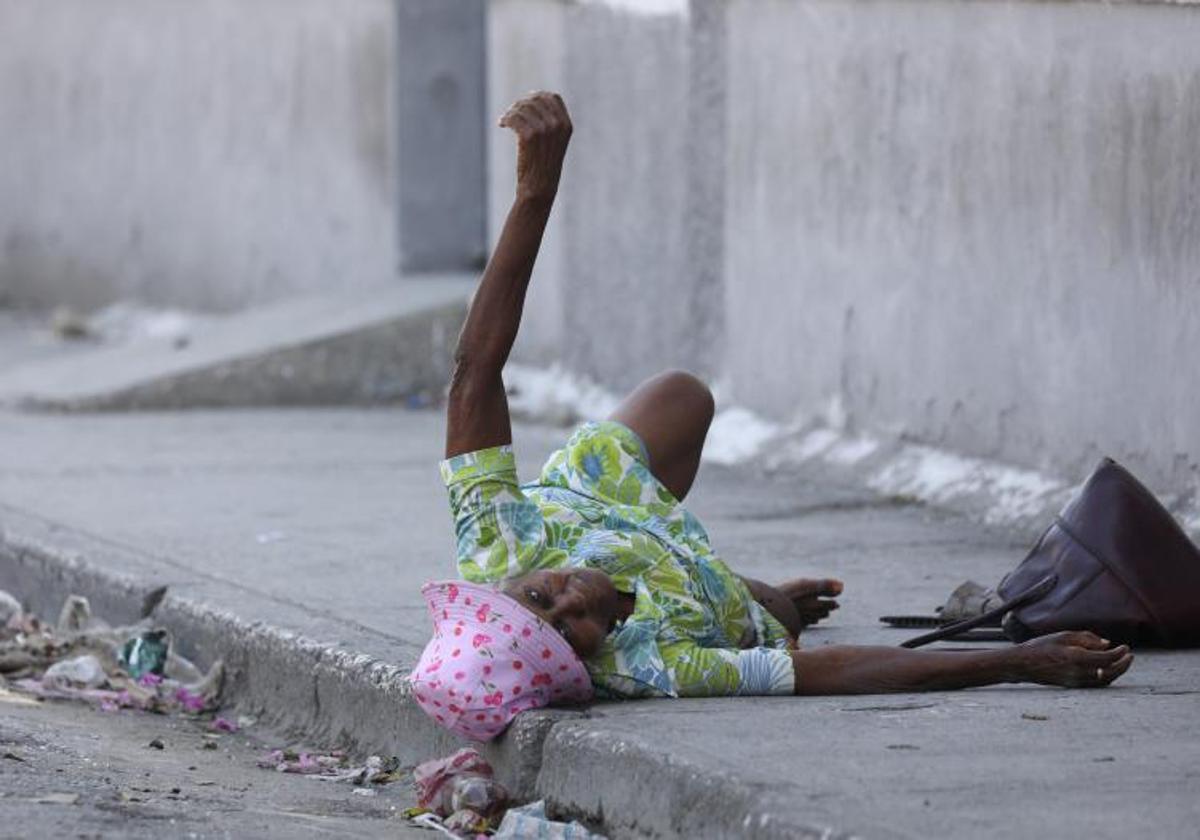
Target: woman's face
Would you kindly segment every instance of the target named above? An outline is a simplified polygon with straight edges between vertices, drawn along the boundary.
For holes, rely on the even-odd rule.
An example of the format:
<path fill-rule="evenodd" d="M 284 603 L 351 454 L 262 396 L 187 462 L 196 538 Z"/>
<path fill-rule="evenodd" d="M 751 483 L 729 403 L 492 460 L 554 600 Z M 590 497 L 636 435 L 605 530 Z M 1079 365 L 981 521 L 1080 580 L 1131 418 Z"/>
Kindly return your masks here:
<path fill-rule="evenodd" d="M 601 572 L 586 567 L 556 570 L 540 570 L 503 582 L 502 591 L 545 620 L 564 638 L 581 658 L 588 658 L 598 651 L 604 639 L 616 625 L 619 603 L 618 593 L 609 578 Z"/>

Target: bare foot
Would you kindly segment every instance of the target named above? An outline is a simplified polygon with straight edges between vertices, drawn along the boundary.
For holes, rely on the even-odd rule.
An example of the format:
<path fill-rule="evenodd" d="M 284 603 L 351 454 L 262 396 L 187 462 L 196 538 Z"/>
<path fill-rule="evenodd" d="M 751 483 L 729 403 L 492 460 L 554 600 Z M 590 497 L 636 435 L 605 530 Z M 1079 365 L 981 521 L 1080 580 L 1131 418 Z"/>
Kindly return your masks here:
<path fill-rule="evenodd" d="M 804 626 L 812 625 L 829 616 L 839 605 L 834 598 L 842 593 L 844 587 L 841 581 L 834 579 L 814 579 L 800 578 L 787 581 L 776 587 L 784 596 L 791 600 L 797 611 Z"/>

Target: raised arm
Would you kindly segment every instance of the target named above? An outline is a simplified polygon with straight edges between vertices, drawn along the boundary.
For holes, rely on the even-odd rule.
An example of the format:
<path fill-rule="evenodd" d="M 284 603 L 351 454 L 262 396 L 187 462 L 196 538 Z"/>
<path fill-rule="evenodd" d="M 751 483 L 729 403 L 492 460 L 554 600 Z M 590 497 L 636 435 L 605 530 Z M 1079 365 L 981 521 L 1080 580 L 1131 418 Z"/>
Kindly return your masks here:
<path fill-rule="evenodd" d="M 557 94 L 540 92 L 515 102 L 500 119 L 499 125 L 513 130 L 518 140 L 516 195 L 497 244 L 475 294 L 457 344 L 447 406 L 446 457 L 512 442 L 507 400 L 501 374 L 518 332 L 526 291 L 543 234 L 554 201 L 572 126 L 565 104 Z"/>

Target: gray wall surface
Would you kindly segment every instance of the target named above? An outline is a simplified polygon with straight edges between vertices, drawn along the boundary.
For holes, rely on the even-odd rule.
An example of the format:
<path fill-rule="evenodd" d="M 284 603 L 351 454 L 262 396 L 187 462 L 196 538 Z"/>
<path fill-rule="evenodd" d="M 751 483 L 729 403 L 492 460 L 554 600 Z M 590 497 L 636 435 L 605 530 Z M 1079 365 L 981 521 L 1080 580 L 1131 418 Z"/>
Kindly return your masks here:
<path fill-rule="evenodd" d="M 1087 3 L 755 2 L 730 5 L 729 30 L 726 305 L 730 332 L 728 370 L 737 400 L 779 417 L 838 398 L 852 423 L 991 458 L 1078 477 L 1104 452 L 1127 461 L 1156 486 L 1181 490 L 1194 484 L 1200 459 L 1200 395 L 1192 369 L 1200 333 L 1200 8 Z"/>
<path fill-rule="evenodd" d="M 496 127 L 496 122 L 510 103 L 534 89 L 567 90 L 565 45 L 566 5 L 542 0 L 510 0 L 489 5 L 487 20 L 487 99 L 485 125 L 487 164 L 489 245 L 495 245 L 515 193 L 515 140 L 510 131 Z M 572 193 L 573 165 L 564 167 L 560 188 L 560 203 L 552 214 L 545 232 L 526 299 L 523 323 L 513 355 L 519 361 L 546 365 L 561 361 L 564 344 L 564 299 L 562 279 L 566 272 L 563 223 L 565 200 Z M 572 158 L 579 138 L 579 134 L 572 139 Z"/>
<path fill-rule="evenodd" d="M 780 420 L 839 414 L 852 430 L 900 437 L 1078 478 L 1102 452 L 1124 460 L 1157 489 L 1195 491 L 1199 466 L 1200 394 L 1190 368 L 1200 342 L 1200 84 L 1200 7 L 1147 4 L 804 0 L 695 0 L 683 14 L 653 14 L 602 4 L 492 0 L 488 67 L 508 80 L 504 93 L 560 84 L 577 123 L 551 244 L 554 274 L 538 274 L 539 307 L 524 345 L 618 389 L 661 366 L 683 364 L 722 381 L 733 400 Z M 507 139 L 490 134 L 494 219 L 500 159 L 512 159 Z M 560 55 L 552 74 L 527 56 L 532 42 L 541 55 Z M 537 29 L 533 8 L 559 19 L 559 33 Z"/>
<path fill-rule="evenodd" d="M 721 211 L 720 44 L 692 35 L 719 5 L 704 3 L 704 15 L 639 15 L 604 6 L 532 0 L 494 0 L 489 7 L 489 111 L 496 116 L 516 97 L 543 87 L 565 91 L 576 128 L 556 208 L 530 292 L 528 317 L 515 356 L 525 362 L 563 361 L 571 368 L 618 387 L 628 387 L 665 365 L 685 364 L 713 373 L 720 336 L 720 225 Z M 514 143 L 504 132 L 489 128 L 492 239 L 497 236 L 513 193 Z"/>
<path fill-rule="evenodd" d="M 0 0 L 0 122 L 6 129 L 0 160 L 0 294 L 12 304 L 94 307 L 125 296 L 156 304 L 230 310 L 301 293 L 361 290 L 397 282 L 401 256 L 412 269 L 455 268 L 478 264 L 484 241 L 481 112 L 483 95 L 483 0 L 67 0 Z"/>
<path fill-rule="evenodd" d="M 485 120 L 485 0 L 397 0 L 398 17 L 396 55 L 399 104 L 398 122 L 399 214 L 401 269 L 414 272 L 480 268 L 486 256 L 485 154 L 483 124 Z"/>

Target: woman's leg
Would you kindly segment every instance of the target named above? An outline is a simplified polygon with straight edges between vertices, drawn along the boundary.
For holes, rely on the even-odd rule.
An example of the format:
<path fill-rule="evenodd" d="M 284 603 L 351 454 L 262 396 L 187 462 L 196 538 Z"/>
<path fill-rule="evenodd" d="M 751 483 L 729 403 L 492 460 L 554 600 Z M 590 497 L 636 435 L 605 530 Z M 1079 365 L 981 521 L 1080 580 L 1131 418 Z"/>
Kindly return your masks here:
<path fill-rule="evenodd" d="M 639 435 L 647 447 L 652 474 L 680 501 L 685 498 L 696 476 L 705 439 L 714 414 L 714 400 L 708 387 L 696 377 L 683 371 L 668 371 L 646 380 L 626 397 L 610 418 L 626 425 Z"/>
<path fill-rule="evenodd" d="M 610 417 L 628 426 L 640 436 L 648 449 L 652 474 L 679 500 L 683 500 L 693 483 L 698 469 L 701 454 L 714 411 L 713 397 L 707 386 L 695 376 L 682 371 L 667 371 L 642 383 L 618 407 Z M 743 578 L 755 599 L 777 618 L 792 635 L 798 635 L 804 627 L 820 621 L 838 607 L 835 598 L 842 591 L 841 581 L 800 579 L 790 581 L 777 588 L 752 579 Z"/>

